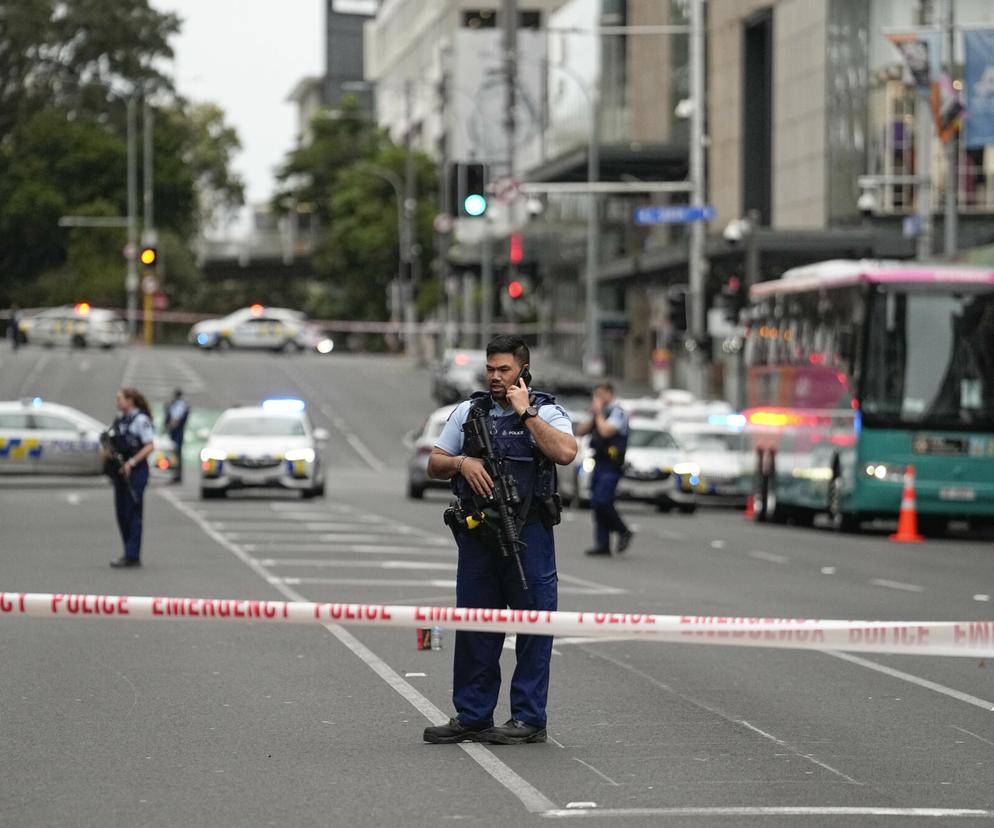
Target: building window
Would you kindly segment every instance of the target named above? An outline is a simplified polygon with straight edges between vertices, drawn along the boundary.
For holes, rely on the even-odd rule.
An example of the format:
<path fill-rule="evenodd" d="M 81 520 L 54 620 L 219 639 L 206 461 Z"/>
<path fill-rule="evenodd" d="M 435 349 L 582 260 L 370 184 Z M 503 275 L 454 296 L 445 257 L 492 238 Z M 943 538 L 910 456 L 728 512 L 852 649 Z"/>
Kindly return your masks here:
<path fill-rule="evenodd" d="M 472 29 L 490 29 L 498 27 L 498 13 L 493 9 L 463 10 L 462 27 Z M 541 11 L 518 11 L 518 29 L 540 30 L 541 26 Z"/>

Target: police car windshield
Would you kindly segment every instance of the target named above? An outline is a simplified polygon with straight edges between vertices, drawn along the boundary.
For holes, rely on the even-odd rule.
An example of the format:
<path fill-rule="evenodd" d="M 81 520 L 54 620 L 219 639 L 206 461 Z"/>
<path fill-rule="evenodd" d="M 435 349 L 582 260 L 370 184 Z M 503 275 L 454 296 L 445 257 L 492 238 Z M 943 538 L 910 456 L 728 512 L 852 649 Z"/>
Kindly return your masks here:
<path fill-rule="evenodd" d="M 676 443 L 670 433 L 665 431 L 650 429 L 638 429 L 636 428 L 631 430 L 628 443 L 628 448 L 676 448 Z"/>
<path fill-rule="evenodd" d="M 305 431 L 303 423 L 299 418 L 266 416 L 262 417 L 244 417 L 240 416 L 222 419 L 215 427 L 213 433 L 216 436 L 277 437 L 282 436 L 305 436 Z"/>

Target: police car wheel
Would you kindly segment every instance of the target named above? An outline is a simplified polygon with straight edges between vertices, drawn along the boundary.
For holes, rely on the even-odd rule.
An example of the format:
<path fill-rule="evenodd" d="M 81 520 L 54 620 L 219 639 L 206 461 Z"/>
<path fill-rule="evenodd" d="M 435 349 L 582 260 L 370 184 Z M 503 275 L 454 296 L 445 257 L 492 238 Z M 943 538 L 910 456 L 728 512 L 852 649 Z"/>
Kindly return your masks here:
<path fill-rule="evenodd" d="M 689 515 L 695 513 L 697 508 L 697 503 L 691 503 L 689 504 L 680 504 L 677 508 L 680 513 Z"/>
<path fill-rule="evenodd" d="M 202 486 L 200 492 L 201 499 L 217 499 L 226 497 L 227 491 L 226 489 L 218 489 L 204 488 Z"/>
<path fill-rule="evenodd" d="M 418 486 L 409 480 L 407 490 L 407 494 L 408 498 L 420 500 L 424 498 L 424 487 Z"/>
<path fill-rule="evenodd" d="M 72 337 L 71 343 L 72 347 L 77 348 L 83 348 L 87 347 L 86 339 L 81 335 L 77 334 Z"/>

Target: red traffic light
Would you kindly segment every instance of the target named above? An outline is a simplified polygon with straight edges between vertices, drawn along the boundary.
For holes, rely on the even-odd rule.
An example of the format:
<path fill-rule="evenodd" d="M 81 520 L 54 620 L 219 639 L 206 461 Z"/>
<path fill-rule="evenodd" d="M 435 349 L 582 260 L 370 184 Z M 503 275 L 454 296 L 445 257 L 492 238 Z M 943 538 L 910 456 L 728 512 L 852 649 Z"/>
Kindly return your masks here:
<path fill-rule="evenodd" d="M 510 281 L 507 286 L 507 294 L 512 299 L 518 299 L 524 294 L 524 288 L 522 282 L 517 280 Z"/>

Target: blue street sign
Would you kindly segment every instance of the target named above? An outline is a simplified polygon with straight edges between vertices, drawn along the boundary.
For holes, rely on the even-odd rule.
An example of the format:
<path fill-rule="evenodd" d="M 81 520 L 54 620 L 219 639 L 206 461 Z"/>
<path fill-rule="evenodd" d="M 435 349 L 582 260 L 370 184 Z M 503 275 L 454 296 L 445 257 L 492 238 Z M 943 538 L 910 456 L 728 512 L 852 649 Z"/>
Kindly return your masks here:
<path fill-rule="evenodd" d="M 690 205 L 671 205 L 665 206 L 644 207 L 634 210 L 634 222 L 639 225 L 672 224 L 680 224 L 698 221 L 709 221 L 714 218 L 716 211 L 713 205 L 694 206 Z"/>

